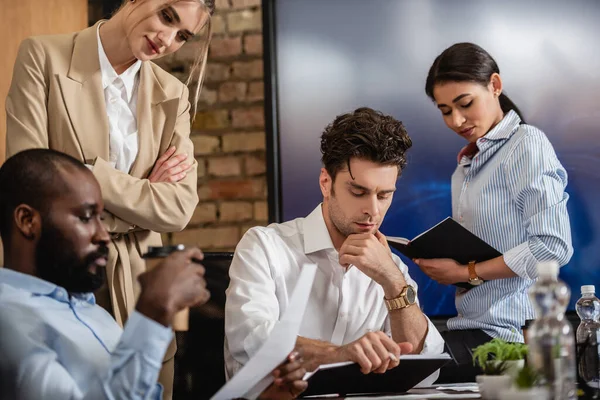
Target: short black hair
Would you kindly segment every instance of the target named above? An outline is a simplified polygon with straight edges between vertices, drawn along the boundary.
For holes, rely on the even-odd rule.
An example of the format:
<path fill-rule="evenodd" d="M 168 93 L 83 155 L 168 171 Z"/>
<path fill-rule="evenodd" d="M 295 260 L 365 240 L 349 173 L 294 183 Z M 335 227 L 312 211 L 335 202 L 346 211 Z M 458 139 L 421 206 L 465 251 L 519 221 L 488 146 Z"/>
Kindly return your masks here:
<path fill-rule="evenodd" d="M 21 204 L 27 204 L 43 214 L 47 214 L 54 199 L 67 189 L 66 182 L 60 177 L 66 169 L 71 169 L 90 172 L 82 162 L 66 154 L 51 149 L 30 149 L 22 151 L 7 159 L 0 169 L 0 235 L 7 244 L 8 242 L 14 210 Z"/>
<path fill-rule="evenodd" d="M 337 116 L 333 122 L 327 126 L 321 136 L 321 143 L 322 163 L 333 181 L 339 171 L 346 167 L 350 170 L 350 159 L 354 157 L 384 165 L 397 166 L 399 174 L 406 164 L 406 151 L 412 146 L 412 142 L 402 122 L 393 117 L 367 107 L 361 107 L 350 113 Z"/>

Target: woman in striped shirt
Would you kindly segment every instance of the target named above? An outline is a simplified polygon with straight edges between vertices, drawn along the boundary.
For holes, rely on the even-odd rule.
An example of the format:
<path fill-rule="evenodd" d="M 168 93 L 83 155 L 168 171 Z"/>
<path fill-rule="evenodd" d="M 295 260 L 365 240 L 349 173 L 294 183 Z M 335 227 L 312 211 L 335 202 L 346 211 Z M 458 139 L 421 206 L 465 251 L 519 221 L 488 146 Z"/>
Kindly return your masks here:
<path fill-rule="evenodd" d="M 456 363 L 441 373 L 439 381 L 465 380 L 475 375 L 478 370 L 465 371 L 472 366 L 471 349 L 495 337 L 514 342 L 524 342 L 521 327 L 525 321 L 535 317 L 534 310 L 528 298 L 528 290 L 537 278 L 537 265 L 539 261 L 552 260 L 563 266 L 569 261 L 573 253 L 567 205 L 567 173 L 559 161 L 549 140 L 541 130 L 525 123 L 518 108 L 503 92 L 503 85 L 496 62 L 484 49 L 472 43 L 458 43 L 443 51 L 435 60 L 429 71 L 426 83 L 426 92 L 441 112 L 447 126 L 469 142 L 458 154 L 457 167 L 452 177 L 452 216 L 466 228 L 501 252 L 502 256 L 483 262 L 466 266 L 449 259 L 414 260 L 431 279 L 443 284 L 470 282 L 473 286 L 469 291 L 457 290 L 455 301 L 458 315 L 447 322 L 449 331 L 445 332 L 446 350 L 453 355 Z"/>

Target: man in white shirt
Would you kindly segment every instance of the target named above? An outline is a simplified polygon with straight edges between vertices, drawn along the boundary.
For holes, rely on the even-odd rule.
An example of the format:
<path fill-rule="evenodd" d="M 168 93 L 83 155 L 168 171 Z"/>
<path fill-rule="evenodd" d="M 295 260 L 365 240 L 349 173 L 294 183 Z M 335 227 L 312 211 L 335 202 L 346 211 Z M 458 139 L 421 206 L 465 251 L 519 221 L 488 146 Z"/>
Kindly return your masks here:
<path fill-rule="evenodd" d="M 230 270 L 231 283 L 228 289 L 225 313 L 225 359 L 228 376 L 232 376 L 260 347 L 287 306 L 303 264 L 313 263 L 319 266 L 296 346 L 302 352 L 307 370 L 313 370 L 321 364 L 350 360 L 359 363 L 363 373 L 381 373 L 398 365 L 400 353 L 442 353 L 444 343 L 439 333 L 420 309 L 416 297 L 417 285 L 410 277 L 406 266 L 390 249 L 379 228 L 390 205 L 399 174 L 406 164 L 405 152 L 413 145 L 401 122 L 368 108 L 360 108 L 351 113 L 338 116 L 325 130 L 321 137 L 322 167 L 319 182 L 324 201 L 308 216 L 283 223 L 249 229 L 238 245 Z"/>

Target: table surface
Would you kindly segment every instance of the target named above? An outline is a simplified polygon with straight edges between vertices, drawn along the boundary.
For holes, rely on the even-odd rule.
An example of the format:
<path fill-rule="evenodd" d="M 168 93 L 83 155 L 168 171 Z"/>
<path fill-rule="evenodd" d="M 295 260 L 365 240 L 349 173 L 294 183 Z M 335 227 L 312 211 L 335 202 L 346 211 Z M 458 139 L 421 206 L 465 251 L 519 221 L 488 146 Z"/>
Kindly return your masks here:
<path fill-rule="evenodd" d="M 371 395 L 355 395 L 344 397 L 340 397 L 336 395 L 307 397 L 307 399 L 336 400 L 343 400 L 341 399 L 354 400 L 372 399 L 383 400 L 410 400 L 433 399 L 453 399 L 457 400 L 472 399 L 481 399 L 478 390 L 473 392 L 472 388 L 477 388 L 477 383 L 471 383 L 451 384 L 437 385 L 432 387 L 411 389 L 407 393 L 399 394 Z"/>

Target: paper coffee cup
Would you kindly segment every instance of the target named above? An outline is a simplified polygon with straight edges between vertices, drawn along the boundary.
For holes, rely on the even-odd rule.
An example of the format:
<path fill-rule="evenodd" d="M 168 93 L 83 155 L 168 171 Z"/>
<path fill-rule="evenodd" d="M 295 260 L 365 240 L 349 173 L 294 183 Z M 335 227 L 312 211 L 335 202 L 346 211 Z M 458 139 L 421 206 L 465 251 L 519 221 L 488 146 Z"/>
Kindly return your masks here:
<path fill-rule="evenodd" d="M 189 308 L 185 308 L 175 314 L 172 321 L 172 327 L 174 331 L 189 331 Z M 160 256 L 152 257 L 150 252 L 144 256 L 146 263 L 146 267 L 149 272 L 151 270 L 160 264 L 164 260 L 164 256 Z M 183 250 L 183 245 L 181 249 L 176 248 L 173 250 Z"/>

